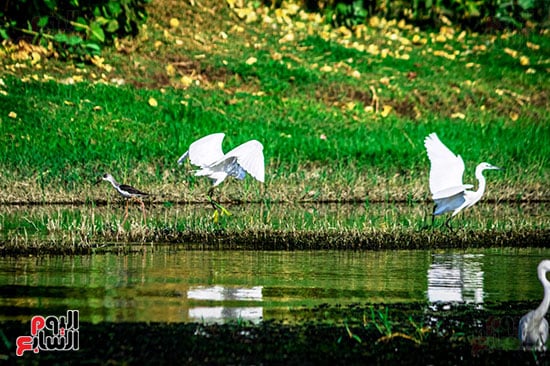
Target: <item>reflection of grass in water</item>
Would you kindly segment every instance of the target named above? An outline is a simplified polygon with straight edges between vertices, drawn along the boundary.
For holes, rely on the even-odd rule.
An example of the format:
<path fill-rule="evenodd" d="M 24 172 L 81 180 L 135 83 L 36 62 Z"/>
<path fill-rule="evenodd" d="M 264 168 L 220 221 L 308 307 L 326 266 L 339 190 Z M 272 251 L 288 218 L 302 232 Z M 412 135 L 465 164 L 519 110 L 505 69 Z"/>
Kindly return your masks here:
<path fill-rule="evenodd" d="M 108 243 L 199 243 L 204 247 L 235 245 L 252 249 L 335 249 L 396 248 L 409 249 L 444 246 L 448 247 L 467 246 L 514 245 L 513 240 L 521 240 L 520 246 L 535 245 L 548 236 L 548 211 L 545 203 L 534 206 L 495 204 L 485 203 L 473 208 L 452 220 L 454 231 L 430 226 L 430 206 L 413 204 L 373 204 L 351 205 L 337 204 L 315 205 L 250 204 L 229 206 L 232 216 L 220 216 L 216 223 L 212 218 L 212 209 L 207 205 L 148 205 L 147 223 L 143 222 L 139 207 L 131 205 L 129 220 L 121 227 L 124 205 L 92 206 L 3 206 L 0 222 L 0 234 L 7 247 L 23 249 L 30 244 L 44 248 L 63 245 L 77 251 L 97 249 Z M 437 217 L 435 225 L 440 225 L 443 219 Z"/>

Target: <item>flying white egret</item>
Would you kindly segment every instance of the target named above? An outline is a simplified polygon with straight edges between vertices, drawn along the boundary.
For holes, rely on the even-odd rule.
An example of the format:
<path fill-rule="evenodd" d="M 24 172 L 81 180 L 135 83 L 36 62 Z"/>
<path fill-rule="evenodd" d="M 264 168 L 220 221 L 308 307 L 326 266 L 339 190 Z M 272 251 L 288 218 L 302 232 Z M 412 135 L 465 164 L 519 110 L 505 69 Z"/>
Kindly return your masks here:
<path fill-rule="evenodd" d="M 221 209 L 223 214 L 229 212 L 212 199 L 213 189 L 224 181 L 228 176 L 232 176 L 240 180 L 244 179 L 247 173 L 259 181 L 264 183 L 265 174 L 263 146 L 258 140 L 251 140 L 240 145 L 225 154 L 222 149 L 222 142 L 224 138 L 224 133 L 215 133 L 204 137 L 192 143 L 189 148 L 178 160 L 178 164 L 182 164 L 187 158 L 194 165 L 200 168 L 195 172 L 195 176 L 206 176 L 211 179 L 213 184 L 208 192 L 208 196 L 212 204 Z"/>
<path fill-rule="evenodd" d="M 482 171 L 490 169 L 498 170 L 502 169 L 485 162 L 480 163 L 476 168 L 475 175 L 479 182 L 477 191 L 468 190 L 474 186 L 470 184 L 463 184 L 462 179 L 465 167 L 462 158 L 458 155 L 456 155 L 443 144 L 435 133 L 432 133 L 425 138 L 425 145 L 431 164 L 429 180 L 429 184 L 433 199 L 435 203 L 432 219 L 437 215 L 441 215 L 448 212 L 453 211 L 452 215 L 446 220 L 445 225 L 449 227 L 450 220 L 462 210 L 471 206 L 480 200 L 486 187 L 486 181 Z"/>
<path fill-rule="evenodd" d="M 550 283 L 545 275 L 550 269 L 550 260 L 544 260 L 539 263 L 537 270 L 538 277 L 544 289 L 544 295 L 543 300 L 537 309 L 531 311 L 521 318 L 519 324 L 519 337 L 522 349 L 527 350 L 533 349 L 537 351 L 546 351 L 546 342 L 548 338 L 549 327 L 548 322 L 545 318 L 545 314 L 547 313 L 550 303 Z"/>
<path fill-rule="evenodd" d="M 96 184 L 102 180 L 110 182 L 120 195 L 124 197 L 126 201 L 125 215 L 122 224 L 123 226 L 128 216 L 128 208 L 129 200 L 135 200 L 141 204 L 144 220 L 146 223 L 146 216 L 144 202 L 140 199 L 150 194 L 141 191 L 131 186 L 123 184 L 119 184 L 110 173 L 105 173 L 102 177 Z"/>

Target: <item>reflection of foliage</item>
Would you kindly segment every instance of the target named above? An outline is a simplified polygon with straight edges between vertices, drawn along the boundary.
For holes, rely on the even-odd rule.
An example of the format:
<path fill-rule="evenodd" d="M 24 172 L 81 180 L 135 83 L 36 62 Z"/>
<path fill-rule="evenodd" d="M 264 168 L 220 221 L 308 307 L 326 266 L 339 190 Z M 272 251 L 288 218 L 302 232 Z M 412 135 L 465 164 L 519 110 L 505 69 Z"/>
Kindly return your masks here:
<path fill-rule="evenodd" d="M 126 35 L 137 35 L 139 25 L 146 17 L 144 5 L 152 0 L 92 0 L 82 4 L 77 0 L 42 0 L 34 1 L 22 0 L 8 2 L 0 11 L 0 37 L 5 39 L 10 38 L 15 39 L 25 36 L 32 36 L 35 41 L 46 42 L 52 42 L 62 56 L 100 53 L 101 45 L 111 43 L 117 36 Z"/>

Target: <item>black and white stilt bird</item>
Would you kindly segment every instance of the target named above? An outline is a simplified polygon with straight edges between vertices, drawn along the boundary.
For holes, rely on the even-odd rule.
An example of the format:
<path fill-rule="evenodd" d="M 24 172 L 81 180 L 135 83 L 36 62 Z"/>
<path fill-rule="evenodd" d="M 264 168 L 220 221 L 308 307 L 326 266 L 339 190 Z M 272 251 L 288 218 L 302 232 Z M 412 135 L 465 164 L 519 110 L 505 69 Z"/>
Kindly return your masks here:
<path fill-rule="evenodd" d="M 121 184 L 117 182 L 111 174 L 107 173 L 102 176 L 98 183 L 102 180 L 110 182 L 120 195 L 126 199 L 126 203 L 125 214 L 122 224 L 124 224 L 128 216 L 128 210 L 129 200 L 134 200 L 141 204 L 143 214 L 144 222 L 146 222 L 146 216 L 144 202 L 140 199 L 150 194 L 141 191 L 131 186 L 125 184 Z"/>

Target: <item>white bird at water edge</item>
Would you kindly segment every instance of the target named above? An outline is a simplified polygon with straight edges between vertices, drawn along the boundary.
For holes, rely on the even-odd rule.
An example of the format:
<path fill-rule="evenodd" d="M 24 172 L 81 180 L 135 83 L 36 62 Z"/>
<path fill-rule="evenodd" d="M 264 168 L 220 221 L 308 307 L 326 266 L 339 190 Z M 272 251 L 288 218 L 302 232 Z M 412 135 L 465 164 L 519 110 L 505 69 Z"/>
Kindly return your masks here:
<path fill-rule="evenodd" d="M 475 176 L 478 180 L 478 188 L 476 191 L 468 190 L 474 186 L 470 184 L 463 184 L 464 163 L 460 155 L 456 155 L 441 142 L 436 133 L 432 133 L 426 137 L 424 142 L 431 165 L 429 180 L 429 185 L 435 205 L 432 218 L 432 224 L 434 217 L 452 211 L 452 215 L 446 220 L 445 225 L 449 227 L 450 220 L 462 210 L 473 205 L 481 199 L 486 187 L 486 181 L 483 175 L 483 170 L 498 170 L 502 169 L 485 162 L 480 163 L 476 168 L 475 172 Z"/>
<path fill-rule="evenodd" d="M 549 327 L 548 322 L 545 318 L 545 314 L 547 313 L 550 303 L 550 281 L 547 280 L 546 274 L 550 269 L 550 260 L 544 260 L 539 263 L 537 270 L 538 277 L 544 289 L 544 293 L 543 300 L 537 309 L 531 311 L 521 318 L 519 324 L 519 338 L 521 342 L 521 346 L 523 350 L 528 350 L 533 349 L 537 351 L 546 351 L 546 342 L 548 338 Z"/>
<path fill-rule="evenodd" d="M 213 189 L 224 181 L 228 176 L 232 176 L 240 180 L 244 179 L 247 173 L 259 181 L 264 183 L 265 177 L 265 171 L 263 150 L 263 146 L 258 140 L 251 140 L 240 145 L 225 154 L 223 153 L 222 144 L 225 134 L 223 133 L 214 133 L 206 136 L 192 143 L 189 148 L 178 160 L 178 164 L 182 164 L 187 158 L 194 165 L 200 167 L 195 172 L 195 176 L 205 176 L 211 179 L 213 184 L 208 192 L 208 196 L 211 203 L 222 210 L 222 213 L 228 214 L 228 211 L 215 201 L 212 198 Z"/>

